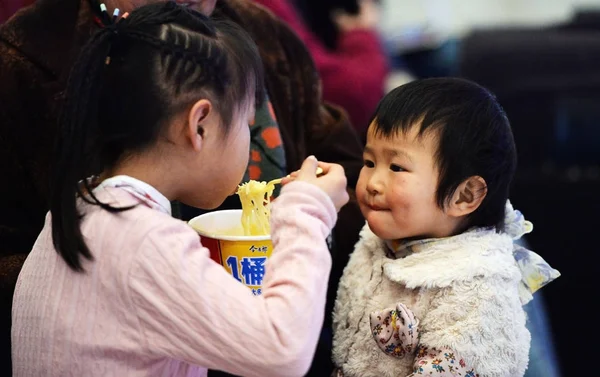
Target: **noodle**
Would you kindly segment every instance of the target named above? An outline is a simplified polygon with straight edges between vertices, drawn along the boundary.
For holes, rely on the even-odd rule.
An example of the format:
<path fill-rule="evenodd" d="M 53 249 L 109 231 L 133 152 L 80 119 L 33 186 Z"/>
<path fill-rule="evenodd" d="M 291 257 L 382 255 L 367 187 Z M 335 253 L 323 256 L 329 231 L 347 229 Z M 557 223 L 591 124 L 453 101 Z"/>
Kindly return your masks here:
<path fill-rule="evenodd" d="M 261 236 L 270 234 L 270 202 L 275 186 L 273 183 L 269 184 L 265 182 L 260 182 L 252 180 L 239 186 L 237 191 L 242 205 L 242 216 L 241 221 L 245 236 Z"/>

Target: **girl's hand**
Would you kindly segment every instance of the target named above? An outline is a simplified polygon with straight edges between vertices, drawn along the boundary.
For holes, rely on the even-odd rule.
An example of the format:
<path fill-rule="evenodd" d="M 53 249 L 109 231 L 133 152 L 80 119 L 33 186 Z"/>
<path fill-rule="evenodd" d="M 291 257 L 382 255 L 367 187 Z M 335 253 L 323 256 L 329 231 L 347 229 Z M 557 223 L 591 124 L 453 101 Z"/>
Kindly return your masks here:
<path fill-rule="evenodd" d="M 304 162 L 300 170 L 291 174 L 290 177 L 285 178 L 282 183 L 284 185 L 293 180 L 304 181 L 315 185 L 322 189 L 332 200 L 337 211 L 347 203 L 349 199 L 347 191 L 347 181 L 344 170 L 340 165 L 320 162 L 313 156 L 309 156 Z M 317 166 L 323 169 L 323 173 L 318 178 L 316 175 Z"/>
<path fill-rule="evenodd" d="M 412 355 L 417 348 L 419 337 L 419 329 L 418 331 L 419 320 L 414 316 L 413 312 L 401 303 L 396 306 L 396 309 L 388 309 L 378 312 L 371 313 L 370 318 L 371 330 L 375 341 L 382 351 L 392 356 L 401 358 L 407 355 Z"/>

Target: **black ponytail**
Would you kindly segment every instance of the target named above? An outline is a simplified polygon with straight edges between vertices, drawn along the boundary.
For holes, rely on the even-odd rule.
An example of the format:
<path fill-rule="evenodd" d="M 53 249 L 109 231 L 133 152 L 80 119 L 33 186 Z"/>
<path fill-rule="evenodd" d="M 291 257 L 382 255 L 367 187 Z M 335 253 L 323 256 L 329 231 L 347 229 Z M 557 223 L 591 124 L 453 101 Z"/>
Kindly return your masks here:
<path fill-rule="evenodd" d="M 114 33 L 104 29 L 94 35 L 82 51 L 77 62 L 71 72 L 66 91 L 67 95 L 63 107 L 55 148 L 56 153 L 52 175 L 52 181 L 51 186 L 53 190 L 50 203 L 50 210 L 52 214 L 52 233 L 54 245 L 56 249 L 71 268 L 77 271 L 82 270 L 80 255 L 89 260 L 94 259 L 83 238 L 80 227 L 81 216 L 77 210 L 76 201 L 76 193 L 80 192 L 79 181 L 89 173 L 87 169 L 90 156 L 86 154 L 90 140 L 90 134 L 97 124 L 97 110 L 98 105 L 97 92 L 101 75 Z"/>
<path fill-rule="evenodd" d="M 93 256 L 84 239 L 80 226 L 84 213 L 78 205 L 80 200 L 112 212 L 128 210 L 103 203 L 95 196 L 88 178 L 114 166 L 124 158 L 155 143 L 169 119 L 190 106 L 203 96 L 212 98 L 223 119 L 223 126 L 227 132 L 234 113 L 252 96 L 262 100 L 264 96 L 262 64 L 256 46 L 248 35 L 237 26 L 226 21 L 211 20 L 199 13 L 169 2 L 151 4 L 137 9 L 126 19 L 104 28 L 95 34 L 82 50 L 69 76 L 57 137 L 51 185 L 50 209 L 52 216 L 52 232 L 54 247 L 69 266 L 76 271 L 83 271 L 81 257 L 93 261 Z"/>

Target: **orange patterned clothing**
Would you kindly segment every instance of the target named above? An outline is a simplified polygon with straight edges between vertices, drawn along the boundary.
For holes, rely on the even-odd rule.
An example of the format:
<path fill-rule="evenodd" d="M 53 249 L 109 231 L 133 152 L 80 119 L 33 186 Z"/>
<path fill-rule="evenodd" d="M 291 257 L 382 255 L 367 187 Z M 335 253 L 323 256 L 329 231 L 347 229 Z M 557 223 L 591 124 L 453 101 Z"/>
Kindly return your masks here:
<path fill-rule="evenodd" d="M 250 179 L 260 181 L 267 181 L 287 175 L 285 153 L 278 124 L 271 101 L 267 98 L 260 107 L 256 109 L 255 118 L 250 124 L 251 140 L 249 162 L 248 169 L 244 178 L 244 182 Z"/>

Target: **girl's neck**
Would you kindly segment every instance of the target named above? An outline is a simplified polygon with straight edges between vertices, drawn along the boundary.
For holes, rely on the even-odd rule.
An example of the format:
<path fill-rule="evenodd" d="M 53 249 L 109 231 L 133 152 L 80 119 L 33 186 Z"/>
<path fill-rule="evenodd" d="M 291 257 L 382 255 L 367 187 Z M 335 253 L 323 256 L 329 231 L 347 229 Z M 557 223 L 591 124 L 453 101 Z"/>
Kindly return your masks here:
<path fill-rule="evenodd" d="M 161 163 L 156 161 L 156 159 L 152 159 L 140 157 L 123 160 L 113 168 L 105 170 L 100 177 L 101 180 L 120 175 L 124 175 L 132 177 L 142 181 L 152 186 L 168 199 L 172 202 L 177 196 L 177 185 L 173 184 L 177 179 L 169 179 L 173 176 L 164 172 L 173 170 L 164 169 Z"/>

